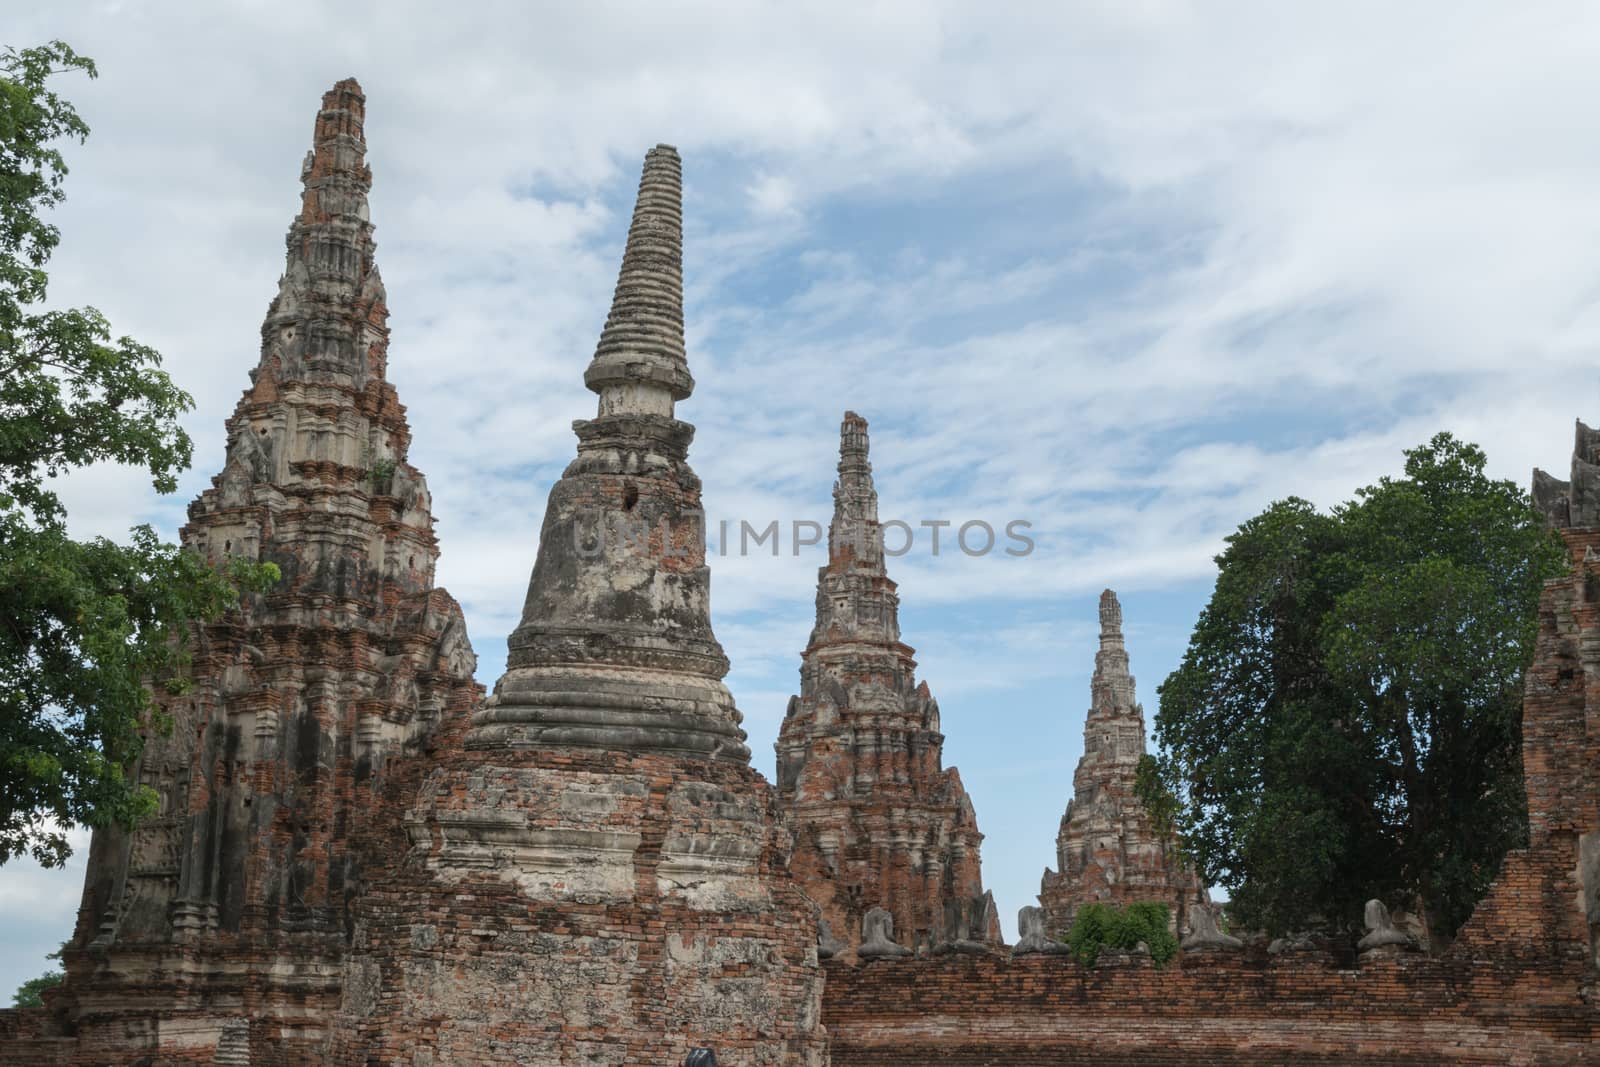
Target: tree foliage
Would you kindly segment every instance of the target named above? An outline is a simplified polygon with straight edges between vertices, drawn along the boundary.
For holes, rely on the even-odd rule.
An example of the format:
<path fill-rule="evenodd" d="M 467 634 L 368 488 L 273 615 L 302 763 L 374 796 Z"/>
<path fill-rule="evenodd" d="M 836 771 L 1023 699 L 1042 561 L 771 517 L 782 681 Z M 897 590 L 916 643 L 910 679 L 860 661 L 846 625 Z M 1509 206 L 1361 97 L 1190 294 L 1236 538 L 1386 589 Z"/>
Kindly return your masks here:
<path fill-rule="evenodd" d="M 1086 904 L 1077 909 L 1072 927 L 1065 940 L 1074 955 L 1086 966 L 1093 966 L 1102 950 L 1107 948 L 1130 951 L 1144 943 L 1158 967 L 1173 959 L 1179 947 L 1177 939 L 1169 930 L 1170 912 L 1164 903 L 1145 901 L 1119 907 L 1098 903 Z"/>
<path fill-rule="evenodd" d="M 1526 827 L 1520 755 L 1522 677 L 1532 653 L 1541 584 L 1567 566 L 1560 541 L 1513 483 L 1489 479 L 1482 451 L 1442 433 L 1406 455 L 1404 478 L 1384 478 L 1326 514 L 1297 497 L 1275 503 L 1228 538 L 1213 596 L 1198 620 L 1182 663 L 1160 688 L 1158 775 L 1146 775 L 1145 792 L 1166 789 L 1177 798 L 1175 821 L 1207 880 L 1226 886 L 1241 922 L 1279 933 L 1321 922 L 1354 928 L 1367 898 L 1419 905 L 1438 944 L 1458 928 Z"/>
<path fill-rule="evenodd" d="M 15 992 L 13 998 L 13 1006 L 19 1008 L 43 1007 L 43 994 L 46 990 L 56 987 L 64 981 L 65 975 L 61 970 L 55 969 L 22 983 Z M 47 959 L 60 960 L 62 956 L 62 949 L 47 955 Z"/>
<path fill-rule="evenodd" d="M 161 542 L 149 526 L 136 527 L 127 544 L 72 539 L 52 479 L 82 465 L 105 461 L 145 468 L 158 492 L 171 493 L 191 457 L 191 443 L 177 419 L 193 402 L 160 368 L 159 353 L 124 336 L 113 341 L 108 321 L 95 309 L 45 310 L 48 261 L 61 236 L 42 214 L 62 201 L 67 168 L 57 142 L 85 139 L 89 129 L 70 104 L 50 89 L 50 78 L 73 71 L 95 77 L 95 64 L 61 42 L 0 53 L 0 863 L 28 851 L 42 864 L 59 865 L 69 853 L 65 828 L 74 823 L 128 825 L 153 808 L 154 798 L 125 773 L 139 750 L 142 731 L 156 724 L 145 680 L 157 677 L 181 687 L 182 639 L 188 620 L 214 618 L 236 600 L 239 588 L 261 589 L 277 576 L 273 566 L 238 563 L 222 576 L 193 555 Z"/>

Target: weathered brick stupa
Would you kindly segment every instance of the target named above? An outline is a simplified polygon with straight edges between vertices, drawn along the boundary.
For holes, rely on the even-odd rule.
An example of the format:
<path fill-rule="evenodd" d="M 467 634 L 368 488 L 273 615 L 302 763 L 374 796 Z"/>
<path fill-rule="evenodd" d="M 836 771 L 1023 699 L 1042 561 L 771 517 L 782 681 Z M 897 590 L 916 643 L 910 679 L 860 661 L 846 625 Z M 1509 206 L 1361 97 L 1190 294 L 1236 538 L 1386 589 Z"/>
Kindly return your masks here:
<path fill-rule="evenodd" d="M 796 843 L 790 867 L 820 909 L 827 929 L 823 951 L 883 955 L 948 948 L 982 951 L 1002 940 L 992 897 L 982 889 L 979 830 L 971 803 L 954 768 L 943 769 L 939 709 L 927 686 L 914 678 L 914 650 L 900 640 L 896 584 L 887 576 L 865 419 L 851 411 L 844 415 L 827 564 L 819 569 L 815 625 L 801 659 L 801 693 L 790 700 L 777 743 L 778 791 Z M 863 919 L 877 907 L 893 916 L 893 944 L 878 936 L 863 946 Z"/>
<path fill-rule="evenodd" d="M 675 149 L 661 145 L 647 154 L 612 309 L 584 381 L 599 397 L 597 418 L 575 423 L 579 452 L 550 493 L 521 623 L 509 638 L 508 668 L 463 738 L 422 785 L 409 817 L 411 847 L 360 901 L 333 1062 L 351 1067 L 475 1064 L 679 1067 L 692 1047 L 711 1047 L 727 1065 L 817 1067 L 826 1062 L 815 924 L 808 899 L 788 876 L 773 793 L 751 766 L 739 712 L 722 680 L 729 664 L 711 629 L 700 482 L 685 461 L 693 427 L 674 418 L 674 405 L 692 392 L 683 339 L 680 162 Z"/>
<path fill-rule="evenodd" d="M 1519 954 L 1536 958 L 1557 954 L 1584 960 L 1588 973 L 1583 999 L 1600 1014 L 1600 927 L 1600 690 L 1593 682 L 1600 674 L 1600 433 L 1578 421 L 1568 481 L 1563 482 L 1537 469 L 1533 472 L 1533 500 L 1560 533 L 1572 556 L 1573 569 L 1564 577 L 1546 583 L 1539 608 L 1539 631 L 1524 693 L 1523 768 L 1529 820 L 1528 848 L 1509 852 L 1496 882 L 1464 930 L 1507 940 Z M 1541 927 L 1539 912 L 1558 917 Z"/>
<path fill-rule="evenodd" d="M 1039 897 L 1047 933 L 1058 936 L 1070 929 L 1078 906 L 1095 901 L 1121 905 L 1145 900 L 1169 904 L 1176 930 L 1183 930 L 1190 905 L 1209 902 L 1207 891 L 1197 875 L 1183 864 L 1174 841 L 1157 833 L 1135 788 L 1138 763 L 1145 754 L 1145 727 L 1122 634 L 1122 611 L 1115 593 L 1108 589 L 1099 597 L 1100 643 L 1091 684 L 1092 702 L 1084 726 L 1084 753 L 1074 773 L 1074 794 L 1061 821 L 1057 842 L 1058 873 L 1045 869 Z"/>
<path fill-rule="evenodd" d="M 264 321 L 259 365 L 228 424 L 227 458 L 222 472 L 190 507 L 182 544 L 218 566 L 233 557 L 275 562 L 283 580 L 192 635 L 194 689 L 178 697 L 157 690 L 172 729 L 151 732 L 137 767 L 138 779 L 160 793 L 160 811 L 130 834 L 99 831 L 91 844 L 86 887 L 57 1013 L 79 1042 L 72 1063 L 304 1063 L 337 1005 L 350 902 L 363 873 L 354 835 L 391 783 L 398 755 L 416 752 L 441 723 L 463 722 L 483 691 L 473 682 L 474 656 L 457 603 L 433 582 L 438 551 L 426 482 L 406 458 L 411 435 L 394 387 L 385 379 L 388 337 L 385 293 L 374 259 L 360 86 L 346 79 L 325 95 L 302 172 L 303 205 L 288 232 L 286 269 Z M 277 1056 L 250 1059 L 251 1043 Z"/>

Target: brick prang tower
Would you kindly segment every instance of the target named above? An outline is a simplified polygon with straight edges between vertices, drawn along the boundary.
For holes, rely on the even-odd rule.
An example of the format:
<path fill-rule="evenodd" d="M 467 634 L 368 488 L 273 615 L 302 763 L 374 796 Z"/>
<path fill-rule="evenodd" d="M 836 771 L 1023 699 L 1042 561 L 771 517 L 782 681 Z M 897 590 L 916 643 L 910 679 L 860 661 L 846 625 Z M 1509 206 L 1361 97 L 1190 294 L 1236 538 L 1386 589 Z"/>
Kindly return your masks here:
<path fill-rule="evenodd" d="M 1168 904 L 1175 930 L 1184 930 L 1189 907 L 1210 901 L 1206 889 L 1195 872 L 1183 864 L 1174 840 L 1157 833 L 1135 788 L 1139 762 L 1146 752 L 1143 712 L 1137 701 L 1122 630 L 1122 609 L 1114 591 L 1103 591 L 1099 604 L 1100 639 L 1091 686 L 1092 702 L 1084 726 L 1084 752 L 1074 773 L 1074 793 L 1062 818 L 1057 843 L 1058 871 L 1044 871 L 1039 898 L 1047 932 L 1058 936 L 1070 930 L 1078 907 L 1094 901 L 1119 905 L 1146 900 Z"/>
<path fill-rule="evenodd" d="M 247 1062 L 251 1047 L 311 1063 L 338 1002 L 353 897 L 367 873 L 359 836 L 404 766 L 438 734 L 462 727 L 483 691 L 472 679 L 476 662 L 459 606 L 433 579 L 439 553 L 426 481 L 408 459 L 410 431 L 388 369 L 387 297 L 374 258 L 362 89 L 347 79 L 325 94 L 302 170 L 303 203 L 288 232 L 285 270 L 262 325 L 259 361 L 228 425 L 226 463 L 190 508 L 181 543 L 217 567 L 237 558 L 277 563 L 282 581 L 190 635 L 192 690 L 176 696 L 154 687 L 171 728 L 150 733 L 134 773 L 160 796 L 160 811 L 129 833 L 103 829 L 94 836 L 76 937 L 65 957 L 68 979 L 56 1003 L 85 1063 Z"/>
<path fill-rule="evenodd" d="M 974 811 L 955 768 L 943 768 L 940 712 L 926 684 L 916 681 L 914 650 L 900 640 L 897 585 L 888 577 L 865 419 L 850 411 L 843 418 L 828 562 L 819 569 L 815 624 L 801 662 L 801 693 L 791 698 L 777 743 L 778 790 L 796 844 L 790 866 L 820 909 L 835 950 L 847 954 L 860 949 L 864 916 L 879 907 L 893 915 L 894 938 L 902 947 L 932 952 L 946 947 L 977 951 L 1000 946 L 1001 936 L 992 896 L 982 888 L 979 832 Z"/>

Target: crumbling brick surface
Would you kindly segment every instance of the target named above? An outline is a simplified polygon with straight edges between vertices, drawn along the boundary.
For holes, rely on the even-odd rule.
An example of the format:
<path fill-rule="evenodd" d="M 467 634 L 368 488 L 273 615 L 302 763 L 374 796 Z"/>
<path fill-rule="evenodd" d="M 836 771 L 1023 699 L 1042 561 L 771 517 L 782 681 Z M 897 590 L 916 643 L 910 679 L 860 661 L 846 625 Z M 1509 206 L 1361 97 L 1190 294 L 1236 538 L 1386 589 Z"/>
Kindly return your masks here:
<path fill-rule="evenodd" d="M 1440 959 L 1417 954 L 1367 960 L 1354 969 L 1338 969 L 1325 960 L 1239 953 L 1183 957 L 1159 971 L 1150 964 L 1086 968 L 1070 957 L 1038 954 L 1011 958 L 969 957 L 873 962 L 860 967 L 829 961 L 824 1012 L 835 1067 L 980 1067 L 1061 1067 L 1078 1064 L 1556 1064 L 1592 1062 L 1600 1035 L 1600 1014 L 1579 995 L 1585 973 L 1571 961 L 1500 959 L 1463 954 Z"/>

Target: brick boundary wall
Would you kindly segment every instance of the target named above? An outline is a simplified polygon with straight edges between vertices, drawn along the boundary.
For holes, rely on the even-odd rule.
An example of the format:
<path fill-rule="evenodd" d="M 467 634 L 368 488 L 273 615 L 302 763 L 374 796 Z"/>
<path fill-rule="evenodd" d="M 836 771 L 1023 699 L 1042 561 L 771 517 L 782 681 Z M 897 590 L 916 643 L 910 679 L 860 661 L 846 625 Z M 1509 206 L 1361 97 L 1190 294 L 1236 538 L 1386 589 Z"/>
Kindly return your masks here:
<path fill-rule="evenodd" d="M 1340 969 L 1325 959 L 1236 954 L 1185 957 L 1160 970 L 1147 963 L 1086 967 L 1067 956 L 956 956 L 914 961 L 875 961 L 859 967 L 827 964 L 823 1020 L 829 1031 L 833 1067 L 1041 1067 L 1192 1064 L 1552 1064 L 1600 1062 L 1600 1012 L 1581 998 L 1582 967 L 1537 961 L 1495 961 L 1413 955 L 1365 960 L 1355 969 Z"/>

